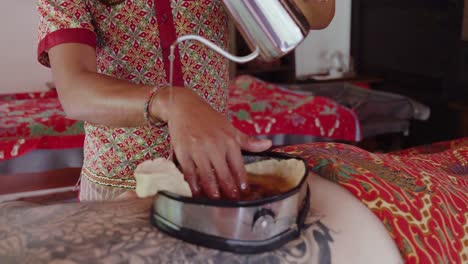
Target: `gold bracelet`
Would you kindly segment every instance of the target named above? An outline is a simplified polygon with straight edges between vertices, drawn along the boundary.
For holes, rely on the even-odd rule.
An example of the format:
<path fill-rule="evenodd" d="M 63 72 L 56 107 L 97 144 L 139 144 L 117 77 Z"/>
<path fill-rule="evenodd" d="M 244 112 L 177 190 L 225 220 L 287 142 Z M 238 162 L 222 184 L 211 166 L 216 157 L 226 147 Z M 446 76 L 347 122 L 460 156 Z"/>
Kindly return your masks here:
<path fill-rule="evenodd" d="M 163 87 L 169 86 L 166 84 L 162 84 L 164 85 L 158 85 L 153 88 L 148 95 L 147 99 L 144 106 L 144 117 L 147 123 L 151 126 L 158 129 L 164 127 L 167 123 L 157 118 L 151 116 L 151 106 L 154 98 L 157 97 L 159 90 Z"/>

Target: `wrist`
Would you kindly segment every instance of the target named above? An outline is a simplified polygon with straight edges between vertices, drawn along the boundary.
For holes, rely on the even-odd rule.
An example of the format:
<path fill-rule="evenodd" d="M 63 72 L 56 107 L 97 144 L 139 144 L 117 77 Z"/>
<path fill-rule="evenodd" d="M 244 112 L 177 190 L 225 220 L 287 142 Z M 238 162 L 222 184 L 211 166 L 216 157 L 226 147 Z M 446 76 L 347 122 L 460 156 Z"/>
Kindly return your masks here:
<path fill-rule="evenodd" d="M 176 87 L 162 86 L 158 91 L 155 97 L 151 106 L 150 112 L 151 116 L 160 120 L 167 123 L 170 120 L 171 114 L 177 112 L 176 110 L 182 107 L 188 107 L 190 110 L 200 104 L 207 104 L 204 100 L 194 92 L 192 90 L 182 87 Z"/>
<path fill-rule="evenodd" d="M 168 117 L 170 110 L 169 112 L 170 104 L 170 91 L 171 89 L 167 86 L 161 86 L 163 87 L 159 88 L 151 105 L 150 111 L 150 115 L 154 118 L 160 120 L 164 122 L 168 122 L 169 117 Z"/>

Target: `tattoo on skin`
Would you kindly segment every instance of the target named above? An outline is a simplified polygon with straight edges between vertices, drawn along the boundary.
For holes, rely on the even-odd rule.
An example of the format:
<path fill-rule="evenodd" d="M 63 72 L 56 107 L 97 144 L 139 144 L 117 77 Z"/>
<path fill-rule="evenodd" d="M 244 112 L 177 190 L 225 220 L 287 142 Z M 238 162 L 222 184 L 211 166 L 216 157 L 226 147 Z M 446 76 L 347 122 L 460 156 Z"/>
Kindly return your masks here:
<path fill-rule="evenodd" d="M 317 229 L 313 231 L 313 236 L 315 241 L 318 245 L 319 248 L 318 253 L 318 257 L 319 263 L 327 264 L 331 264 L 331 252 L 330 243 L 334 241 L 327 226 L 325 225 L 320 221 L 316 222 L 315 222 Z"/>
<path fill-rule="evenodd" d="M 322 218 L 311 211 L 306 221 L 306 228 L 298 239 L 292 241 L 279 250 L 257 255 L 239 255 L 200 247 L 166 236 L 150 225 L 149 216 L 151 200 L 134 200 L 117 203 L 84 203 L 41 206 L 26 203 L 6 204 L 0 204 L 0 263 L 64 263 L 68 264 L 79 263 L 233 263 L 309 263 L 331 264 L 333 233 L 321 220 Z"/>

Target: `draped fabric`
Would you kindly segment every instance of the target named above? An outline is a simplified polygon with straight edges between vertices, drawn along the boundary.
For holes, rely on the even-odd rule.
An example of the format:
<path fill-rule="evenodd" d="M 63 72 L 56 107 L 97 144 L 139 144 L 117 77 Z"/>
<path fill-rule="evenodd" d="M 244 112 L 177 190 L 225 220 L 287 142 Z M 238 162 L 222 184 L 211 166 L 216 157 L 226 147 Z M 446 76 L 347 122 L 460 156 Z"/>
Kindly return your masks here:
<path fill-rule="evenodd" d="M 301 156 L 308 161 L 311 171 L 346 188 L 371 210 L 382 222 L 399 247 L 402 255 L 407 263 L 468 263 L 468 137 L 453 141 L 438 143 L 389 154 L 374 154 L 350 145 L 331 143 L 314 143 L 281 148 L 276 150 Z"/>

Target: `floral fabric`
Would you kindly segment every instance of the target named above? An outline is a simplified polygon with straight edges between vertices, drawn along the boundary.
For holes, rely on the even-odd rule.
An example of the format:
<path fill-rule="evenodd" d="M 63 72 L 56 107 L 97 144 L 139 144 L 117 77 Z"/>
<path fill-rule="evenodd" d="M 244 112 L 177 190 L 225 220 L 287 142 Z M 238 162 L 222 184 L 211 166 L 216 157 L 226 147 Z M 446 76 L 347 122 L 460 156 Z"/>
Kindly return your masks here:
<path fill-rule="evenodd" d="M 276 150 L 298 155 L 307 160 L 312 172 L 339 184 L 347 189 L 370 209 L 382 222 L 399 247 L 402 255 L 407 263 L 468 263 L 468 137 L 454 141 L 434 144 L 432 147 L 426 146 L 391 154 L 374 154 L 352 146 L 333 143 L 316 143 L 286 147 Z"/>
<path fill-rule="evenodd" d="M 67 119 L 65 114 L 58 100 L 56 90 L 51 90 L 53 91 L 16 94 L 8 94 L 0 95 L 0 161 L 18 157 L 36 149 L 56 149 L 83 148 L 84 134 L 83 123 Z"/>
<path fill-rule="evenodd" d="M 310 96 L 282 89 L 272 84 L 247 76 L 240 76 L 234 80 L 229 89 L 229 103 L 227 111 L 231 117 L 233 125 L 241 131 L 250 135 L 266 135 L 302 133 L 306 135 L 320 137 L 331 134 L 330 139 L 348 141 L 355 141 L 359 135 L 359 122 L 350 110 L 327 98 Z M 84 146 L 84 123 L 67 119 L 59 102 L 56 90 L 51 91 L 0 95 L 0 160 L 6 160 L 19 156 L 36 149 L 78 148 Z M 333 125 L 337 122 L 339 123 L 338 129 Z M 331 113 L 326 110 L 336 109 Z"/>
<path fill-rule="evenodd" d="M 245 133 L 252 135 L 271 135 L 286 134 L 307 135 L 330 139 L 354 142 L 360 141 L 362 137 L 360 123 L 356 114 L 351 110 L 339 104 L 332 99 L 318 96 L 312 96 L 305 94 L 284 89 L 274 84 L 262 81 L 247 75 L 237 77 L 230 86 L 229 101 L 229 111 L 233 124 Z"/>

